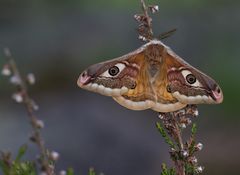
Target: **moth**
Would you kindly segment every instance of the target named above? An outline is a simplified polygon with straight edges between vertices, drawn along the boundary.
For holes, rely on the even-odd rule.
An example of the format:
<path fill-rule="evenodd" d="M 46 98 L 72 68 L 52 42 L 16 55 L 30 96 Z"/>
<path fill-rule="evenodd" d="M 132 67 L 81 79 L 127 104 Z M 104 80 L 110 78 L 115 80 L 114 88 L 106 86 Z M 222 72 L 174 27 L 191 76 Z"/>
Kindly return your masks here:
<path fill-rule="evenodd" d="M 176 54 L 167 46 L 158 40 L 151 40 L 151 41 L 131 53 L 125 55 L 108 61 L 99 63 L 91 66 L 82 73 L 81 74 L 77 82 L 78 86 L 84 89 L 102 94 L 103 95 L 112 97 L 116 102 L 125 107 L 132 110 L 142 110 L 151 109 L 158 112 L 171 112 L 179 110 L 185 107 L 189 104 L 220 104 L 223 100 L 223 93 L 216 81 L 192 66 L 185 61 Z"/>

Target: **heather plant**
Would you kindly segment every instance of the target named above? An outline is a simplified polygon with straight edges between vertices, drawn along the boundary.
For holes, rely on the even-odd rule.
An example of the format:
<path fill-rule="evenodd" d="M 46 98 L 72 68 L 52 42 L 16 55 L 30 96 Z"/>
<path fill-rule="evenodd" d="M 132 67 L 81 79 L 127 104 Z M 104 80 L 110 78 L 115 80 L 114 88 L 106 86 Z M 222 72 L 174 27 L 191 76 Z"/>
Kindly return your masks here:
<path fill-rule="evenodd" d="M 41 134 L 41 130 L 44 129 L 44 122 L 38 118 L 36 114 L 38 109 L 38 106 L 28 93 L 29 86 L 35 84 L 35 77 L 33 73 L 27 74 L 25 77 L 19 70 L 8 48 L 4 52 L 6 59 L 6 63 L 3 67 L 2 71 L 2 75 L 8 78 L 12 85 L 16 87 L 16 91 L 12 95 L 13 100 L 20 104 L 24 105 L 26 109 L 29 122 L 32 127 L 31 136 L 29 140 L 37 146 L 38 150 L 38 154 L 36 160 L 25 160 L 23 158 L 27 150 L 27 145 L 21 146 L 16 157 L 12 157 L 11 152 L 1 152 L 0 165 L 0 169 L 4 175 L 38 175 L 36 174 L 45 175 L 74 175 L 73 169 L 63 170 L 57 173 L 55 166 L 59 158 L 59 153 L 48 149 L 45 145 L 45 141 Z M 196 155 L 198 151 L 202 150 L 203 146 L 202 144 L 196 141 L 197 124 L 191 122 L 198 116 L 198 111 L 196 105 L 189 105 L 182 110 L 166 113 L 159 113 L 159 122 L 156 123 L 156 127 L 166 143 L 169 147 L 169 154 L 173 163 L 171 168 L 164 163 L 161 164 L 161 175 L 192 175 L 201 174 L 204 168 L 199 165 Z M 147 6 L 143 0 L 141 2 L 143 13 L 134 15 L 134 17 L 139 24 L 138 28 L 139 40 L 146 41 L 153 37 L 152 23 L 152 19 L 149 14 L 158 12 L 159 8 L 157 5 L 151 5 Z M 173 29 L 168 32 L 159 35 L 159 39 L 165 39 L 177 30 Z M 90 167 L 88 175 L 97 175 L 93 168 Z M 185 132 L 190 132 L 187 140 L 182 139 Z"/>

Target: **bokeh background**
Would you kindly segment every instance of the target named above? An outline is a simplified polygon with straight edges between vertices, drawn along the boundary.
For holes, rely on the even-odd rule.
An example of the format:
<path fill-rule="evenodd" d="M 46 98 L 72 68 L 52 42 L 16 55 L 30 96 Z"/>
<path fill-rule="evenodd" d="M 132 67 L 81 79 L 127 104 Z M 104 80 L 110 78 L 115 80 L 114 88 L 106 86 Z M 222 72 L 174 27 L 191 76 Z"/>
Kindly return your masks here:
<path fill-rule="evenodd" d="M 103 172 L 107 175 L 128 175 L 132 174 L 145 175 L 159 175 L 161 162 L 171 163 L 168 154 L 168 148 L 155 127 L 155 123 L 158 119 L 156 113 L 150 110 L 137 112 L 123 108 L 110 98 L 82 90 L 77 87 L 76 82 L 80 72 L 90 65 L 102 61 L 123 55 L 141 46 L 142 42 L 138 40 L 136 30 L 137 24 L 133 18 L 133 15 L 140 12 L 140 5 L 139 0 L 75 0 L 70 1 L 58 0 L 0 0 L 0 50 L 6 46 L 10 48 L 21 70 L 26 73 L 33 72 L 37 78 L 37 83 L 30 90 L 32 96 L 40 106 L 38 116 L 45 121 L 45 128 L 43 132 L 48 147 L 60 153 L 60 159 L 57 165 L 58 170 L 73 167 L 77 174 L 86 174 L 90 166 L 95 167 L 98 172 Z M 220 105 L 199 105 L 200 115 L 196 120 L 198 124 L 198 132 L 197 139 L 204 144 L 204 149 L 199 156 L 200 164 L 206 168 L 204 174 L 219 175 L 229 174 L 234 175 L 240 174 L 240 142 L 239 138 L 240 126 L 239 106 L 240 90 L 240 56 L 240 1 L 236 0 L 171 0 L 153 0 L 149 3 L 160 4 L 160 13 L 154 15 L 154 28 L 156 35 L 174 28 L 179 30 L 172 36 L 164 40 L 175 52 L 190 63 L 213 77 L 218 81 L 222 88 L 225 96 L 224 103 Z M 27 121 L 26 113 L 23 107 L 10 99 L 13 90 L 6 77 L 0 76 L 0 150 L 8 150 L 16 153 L 18 147 L 25 143 L 29 143 L 28 157 L 33 159 L 37 151 L 35 145 L 28 142 L 31 129 Z M 3 52 L 1 52 L 0 67 L 4 64 Z"/>

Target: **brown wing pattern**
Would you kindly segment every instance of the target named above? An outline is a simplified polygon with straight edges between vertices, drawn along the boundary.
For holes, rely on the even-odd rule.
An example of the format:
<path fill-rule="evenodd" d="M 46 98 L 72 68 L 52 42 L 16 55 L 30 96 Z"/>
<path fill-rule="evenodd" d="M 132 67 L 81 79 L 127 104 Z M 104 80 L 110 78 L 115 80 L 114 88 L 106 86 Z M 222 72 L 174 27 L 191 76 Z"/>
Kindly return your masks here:
<path fill-rule="evenodd" d="M 137 68 L 138 72 L 136 75 L 136 77 L 130 77 L 136 82 L 136 86 L 134 89 L 130 89 L 127 93 L 123 94 L 123 97 L 127 99 L 135 102 L 149 100 L 155 101 L 155 97 L 151 84 L 148 69 L 149 66 L 147 61 L 146 60 L 146 56 L 145 58 L 144 52 L 142 52 L 138 54 L 126 59 L 125 62 L 126 60 L 129 64 L 129 66 Z"/>
<path fill-rule="evenodd" d="M 168 68 L 165 59 L 167 59 L 164 54 L 165 48 L 159 45 L 150 45 L 144 49 L 144 51 L 138 54 L 134 57 L 125 59 L 132 65 L 136 64 L 139 66 L 139 70 L 138 74 L 135 79 L 136 81 L 136 85 L 135 89 L 130 90 L 126 93 L 119 97 L 114 97 L 115 100 L 122 105 L 128 108 L 136 110 L 141 110 L 151 108 L 154 110 L 164 112 L 173 111 L 181 108 L 185 106 L 186 104 L 179 103 L 178 100 L 169 93 L 166 88 L 168 84 L 167 73 Z"/>
<path fill-rule="evenodd" d="M 211 78 L 190 65 L 183 60 L 178 56 L 168 47 L 161 42 L 156 40 L 153 40 L 135 51 L 121 57 L 91 66 L 81 74 L 78 80 L 78 85 L 83 88 L 92 91 L 97 92 L 104 95 L 111 96 L 120 104 L 130 109 L 137 110 L 142 110 L 150 108 L 159 112 L 168 112 L 175 111 L 182 108 L 188 104 L 211 103 L 221 103 L 223 99 L 223 95 L 221 90 L 217 83 Z"/>

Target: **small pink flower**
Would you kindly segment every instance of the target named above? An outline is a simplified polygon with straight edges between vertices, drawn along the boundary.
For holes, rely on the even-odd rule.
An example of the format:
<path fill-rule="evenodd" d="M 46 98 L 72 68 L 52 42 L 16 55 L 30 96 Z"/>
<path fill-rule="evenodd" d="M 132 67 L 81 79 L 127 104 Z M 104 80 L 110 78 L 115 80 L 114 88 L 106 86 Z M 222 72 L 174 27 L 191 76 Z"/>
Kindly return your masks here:
<path fill-rule="evenodd" d="M 37 120 L 36 123 L 37 127 L 40 129 L 44 128 L 44 122 L 41 120 Z"/>
<path fill-rule="evenodd" d="M 203 148 L 203 144 L 202 143 L 198 143 L 196 146 L 197 150 L 202 150 Z"/>
<path fill-rule="evenodd" d="M 13 99 L 18 103 L 22 103 L 23 101 L 23 97 L 21 93 L 14 93 L 12 96 Z"/>
<path fill-rule="evenodd" d="M 197 167 L 196 172 L 198 173 L 202 173 L 204 169 L 202 166 L 198 166 L 200 167 Z"/>
<path fill-rule="evenodd" d="M 154 14 L 155 13 L 159 11 L 159 6 L 157 5 L 153 5 L 155 6 L 149 6 L 150 11 Z"/>
<path fill-rule="evenodd" d="M 11 74 L 11 70 L 9 65 L 7 64 L 6 63 L 3 67 L 2 72 L 1 71 L 2 75 L 6 76 L 10 76 Z"/>
<path fill-rule="evenodd" d="M 36 80 L 34 74 L 33 73 L 29 73 L 27 76 L 27 80 L 30 85 L 31 85 L 35 84 Z"/>
<path fill-rule="evenodd" d="M 10 78 L 10 83 L 15 84 L 13 85 L 17 85 L 21 84 L 21 80 L 18 76 L 14 75 Z"/>
<path fill-rule="evenodd" d="M 65 170 L 61 170 L 59 173 L 59 175 L 66 175 L 67 174 Z"/>
<path fill-rule="evenodd" d="M 50 155 L 50 158 L 55 161 L 57 161 L 58 160 L 60 156 L 58 152 L 54 151 L 52 151 Z"/>

